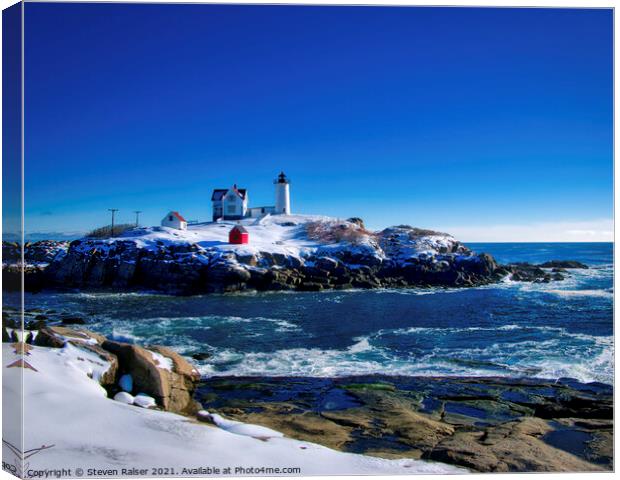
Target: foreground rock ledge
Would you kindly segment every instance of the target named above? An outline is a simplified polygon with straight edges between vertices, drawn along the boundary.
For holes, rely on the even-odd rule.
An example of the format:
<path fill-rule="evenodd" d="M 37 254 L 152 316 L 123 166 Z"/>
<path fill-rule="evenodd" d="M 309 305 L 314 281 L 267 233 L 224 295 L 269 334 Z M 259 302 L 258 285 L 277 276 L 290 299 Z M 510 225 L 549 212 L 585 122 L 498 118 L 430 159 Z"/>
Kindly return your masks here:
<path fill-rule="evenodd" d="M 339 378 L 265 377 L 222 377 L 209 379 L 199 387 L 196 397 L 206 409 L 240 421 L 263 425 L 295 438 L 325 445 L 335 449 L 389 458 L 419 458 L 439 461 L 483 472 L 535 471 L 540 472 L 592 471 L 611 470 L 613 466 L 613 399 L 611 386 L 597 383 L 584 384 L 568 379 L 557 382 L 503 378 L 395 377 L 381 375 Z"/>

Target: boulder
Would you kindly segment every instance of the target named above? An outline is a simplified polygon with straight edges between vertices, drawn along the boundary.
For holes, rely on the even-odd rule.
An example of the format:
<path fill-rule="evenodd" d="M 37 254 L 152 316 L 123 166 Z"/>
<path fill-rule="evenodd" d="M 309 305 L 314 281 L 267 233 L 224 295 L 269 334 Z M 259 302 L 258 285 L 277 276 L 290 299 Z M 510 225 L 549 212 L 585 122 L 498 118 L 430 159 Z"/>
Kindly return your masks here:
<path fill-rule="evenodd" d="M 185 360 L 181 356 L 169 349 L 162 347 L 153 347 L 151 351 L 136 345 L 106 340 L 102 345 L 104 349 L 118 357 L 121 371 L 131 375 L 133 379 L 133 390 L 142 392 L 153 397 L 165 410 L 180 413 L 188 413 L 196 407 L 192 397 L 195 385 L 199 378 L 198 372 Z M 169 370 L 160 367 L 154 358 L 152 351 L 156 352 L 172 360 L 173 368 Z"/>
<path fill-rule="evenodd" d="M 113 354 L 105 350 L 99 345 L 95 345 L 82 342 L 78 342 L 70 340 L 71 343 L 76 345 L 83 349 L 97 354 L 99 357 L 110 365 L 106 372 L 100 377 L 99 382 L 102 386 L 109 389 L 114 387 L 116 384 L 116 379 L 118 374 L 119 364 L 117 357 Z"/>
<path fill-rule="evenodd" d="M 339 265 L 338 260 L 330 257 L 321 257 L 316 260 L 316 265 L 317 269 L 325 271 L 330 273 L 336 271 Z"/>
<path fill-rule="evenodd" d="M 191 355 L 191 357 L 195 360 L 199 361 L 206 360 L 212 357 L 212 356 L 210 353 L 206 352 L 198 352 Z"/>
<path fill-rule="evenodd" d="M 33 343 L 38 346 L 54 348 L 62 348 L 65 344 L 65 340 L 57 335 L 54 331 L 47 327 L 39 330 L 39 331 Z"/>

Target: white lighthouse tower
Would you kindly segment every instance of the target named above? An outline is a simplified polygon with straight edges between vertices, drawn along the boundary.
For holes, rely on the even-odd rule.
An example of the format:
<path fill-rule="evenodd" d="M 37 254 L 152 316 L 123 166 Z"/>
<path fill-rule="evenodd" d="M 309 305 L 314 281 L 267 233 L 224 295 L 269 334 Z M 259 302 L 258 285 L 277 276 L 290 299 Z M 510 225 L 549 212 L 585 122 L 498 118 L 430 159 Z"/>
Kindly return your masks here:
<path fill-rule="evenodd" d="M 285 174 L 282 171 L 274 182 L 275 186 L 275 214 L 290 214 L 290 198 L 289 181 Z"/>

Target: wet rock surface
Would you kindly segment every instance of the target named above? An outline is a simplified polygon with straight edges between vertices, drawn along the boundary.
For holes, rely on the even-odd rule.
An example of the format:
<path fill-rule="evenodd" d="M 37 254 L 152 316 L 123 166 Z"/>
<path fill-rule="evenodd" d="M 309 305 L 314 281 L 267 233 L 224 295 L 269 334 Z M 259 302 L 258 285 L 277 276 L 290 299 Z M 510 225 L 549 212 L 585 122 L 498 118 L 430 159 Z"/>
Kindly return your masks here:
<path fill-rule="evenodd" d="M 214 377 L 200 384 L 195 397 L 208 410 L 239 421 L 262 425 L 282 432 L 291 437 L 321 444 L 341 450 L 389 458 L 420 458 L 444 462 L 484 472 L 525 471 L 587 471 L 612 470 L 613 464 L 612 386 L 598 383 L 583 384 L 566 378 L 557 382 L 501 378 L 476 378 L 357 376 L 340 378 L 267 377 Z"/>

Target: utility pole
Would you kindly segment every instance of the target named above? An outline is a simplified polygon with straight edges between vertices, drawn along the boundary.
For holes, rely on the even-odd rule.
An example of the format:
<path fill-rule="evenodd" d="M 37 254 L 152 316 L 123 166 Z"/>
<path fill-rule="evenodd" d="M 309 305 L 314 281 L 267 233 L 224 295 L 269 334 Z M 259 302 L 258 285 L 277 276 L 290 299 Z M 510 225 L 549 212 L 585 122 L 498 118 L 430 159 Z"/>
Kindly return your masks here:
<path fill-rule="evenodd" d="M 139 216 L 141 212 L 142 214 L 142 211 L 134 211 L 134 212 L 136 215 L 136 221 L 135 223 L 136 229 L 139 225 Z"/>
<path fill-rule="evenodd" d="M 114 235 L 114 224 L 115 212 L 119 211 L 117 210 L 119 209 L 108 209 L 108 211 L 110 211 L 112 216 L 111 221 L 111 237 L 115 236 Z"/>

